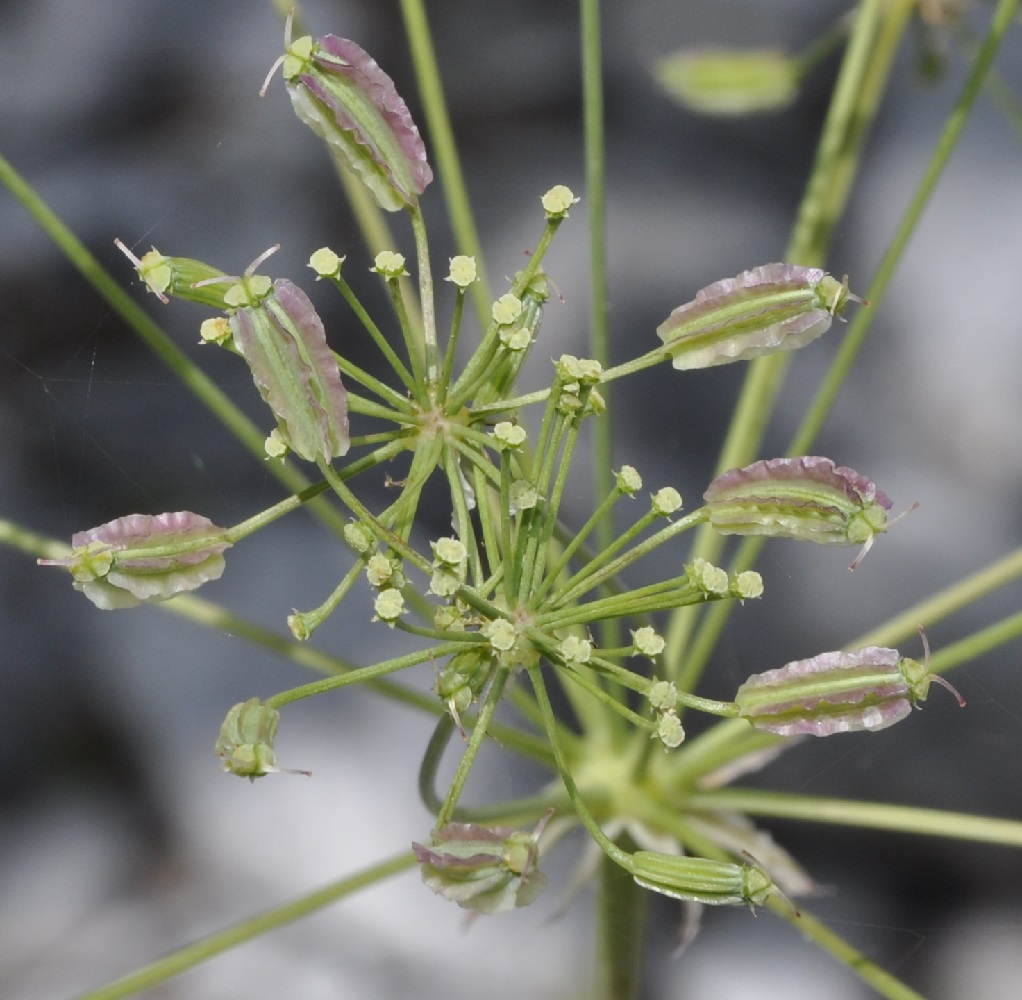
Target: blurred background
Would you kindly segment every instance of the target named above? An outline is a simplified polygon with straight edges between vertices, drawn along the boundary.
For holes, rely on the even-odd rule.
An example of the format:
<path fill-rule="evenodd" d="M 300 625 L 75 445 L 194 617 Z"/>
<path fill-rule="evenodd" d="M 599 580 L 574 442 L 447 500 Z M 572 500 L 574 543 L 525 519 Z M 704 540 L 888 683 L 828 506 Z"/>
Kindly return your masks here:
<path fill-rule="evenodd" d="M 21 1000 L 67 997 L 120 975 L 184 943 L 403 850 L 431 827 L 414 786 L 430 720 L 354 690 L 289 707 L 277 746 L 281 765 L 312 769 L 314 779 L 278 775 L 253 785 L 222 775 L 211 747 L 229 706 L 302 683 L 307 675 L 230 635 L 210 633 L 156 609 L 102 614 L 71 588 L 66 575 L 3 549 L 0 563 L 0 995 Z M 316 302 L 335 348 L 368 365 L 373 354 L 337 296 L 305 277 L 308 254 L 325 243 L 347 256 L 352 283 L 371 264 L 318 141 L 294 117 L 279 78 L 261 101 L 257 90 L 281 47 L 281 24 L 269 2 L 200 0 L 0 1 L 0 150 L 186 351 L 267 430 L 267 414 L 237 360 L 196 344 L 202 310 L 146 296 L 112 241 L 201 259 L 236 274 L 272 243 L 283 244 L 268 272 L 300 281 Z M 1022 543 L 1022 324 L 1017 299 L 1022 253 L 1020 136 L 984 98 L 899 272 L 817 450 L 870 475 L 902 508 L 922 502 L 849 576 L 849 553 L 776 542 L 761 557 L 767 595 L 736 613 L 707 680 L 706 694 L 727 698 L 747 674 L 846 644 L 878 622 Z M 814 71 L 791 110 L 750 119 L 705 119 L 680 110 L 655 88 L 652 62 L 682 45 L 807 46 L 849 6 L 820 0 L 606 0 L 605 14 L 612 332 L 618 361 L 653 346 L 655 326 L 706 283 L 782 257 L 837 67 L 836 57 Z M 231 525 L 281 498 L 281 487 L 217 425 L 69 266 L 6 191 L 0 213 L 0 515 L 57 538 L 128 513 L 189 509 Z M 591 964 L 587 896 L 550 920 L 585 845 L 578 837 L 550 859 L 554 887 L 532 908 L 473 924 L 408 874 L 190 972 L 153 993 L 164 998 L 477 997 L 581 998 Z M 535 0 L 430 4 L 436 45 L 495 294 L 522 264 L 543 229 L 539 195 L 558 182 L 584 196 L 576 5 Z M 809 906 L 866 953 L 933 999 L 1017 997 L 1022 974 L 1022 853 L 1005 848 L 785 823 L 763 823 L 830 891 Z M 1022 816 L 1022 704 L 1017 643 L 954 674 L 967 711 L 938 690 L 911 722 L 871 737 L 844 737 L 799 747 L 749 782 L 808 794 L 870 799 L 1016 818 Z M 670 961 L 681 914 L 659 899 L 654 907 L 648 998 L 866 998 L 868 989 L 771 916 L 714 911 L 683 961 Z M 952 46 L 943 79 L 925 84 L 918 71 L 925 38 L 917 31 L 904 50 L 827 267 L 864 292 L 963 81 L 965 58 Z M 670 484 L 696 502 L 708 480 L 745 367 L 684 374 L 663 367 L 614 386 L 615 462 L 636 465 L 651 489 Z M 349 554 L 299 512 L 233 549 L 225 577 L 202 594 L 281 633 L 290 609 L 317 606 L 346 570 Z M 564 299 L 549 304 L 530 378 L 548 381 L 548 358 L 585 351 L 588 258 L 584 199 L 559 234 L 545 265 Z M 394 79 L 421 123 L 397 2 L 328 0 L 302 4 L 310 30 L 356 38 Z M 371 622 L 370 596 L 362 593 L 316 634 L 315 644 L 360 663 L 401 652 L 405 638 Z M 764 454 L 781 452 L 841 338 L 839 328 L 798 357 Z M 1018 583 L 928 632 L 936 649 L 1018 608 Z M 496 751 L 468 789 L 480 799 L 534 786 L 535 773 Z M 438 183 L 424 197 L 436 270 L 453 254 Z M 1022 41 L 1017 30 L 997 63 L 1007 82 L 1022 93 Z M 584 477 L 567 508 L 578 525 L 589 515 Z M 371 505 L 385 496 L 382 469 L 364 481 Z M 371 307 L 385 308 L 369 274 L 358 288 Z M 403 679 L 425 691 L 433 674 L 425 667 Z M 981 30 L 990 8 L 977 4 L 969 22 Z M 447 517 L 439 508 L 427 530 L 439 535 Z M 410 255 L 410 237 L 397 217 L 394 230 Z"/>

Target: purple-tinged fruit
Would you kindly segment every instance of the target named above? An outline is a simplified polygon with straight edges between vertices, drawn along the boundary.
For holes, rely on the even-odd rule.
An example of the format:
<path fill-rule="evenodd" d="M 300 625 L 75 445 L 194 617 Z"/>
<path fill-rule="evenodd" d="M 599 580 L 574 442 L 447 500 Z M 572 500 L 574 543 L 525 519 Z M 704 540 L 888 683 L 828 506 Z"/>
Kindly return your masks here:
<path fill-rule="evenodd" d="M 61 559 L 39 559 L 41 565 L 63 565 L 71 572 L 74 586 L 99 608 L 106 610 L 132 607 L 144 602 L 159 602 L 194 589 L 221 576 L 225 567 L 223 553 L 231 544 L 224 531 L 203 516 L 184 511 L 156 515 L 132 514 L 72 535 L 72 554 Z"/>
<path fill-rule="evenodd" d="M 848 291 L 847 280 L 840 282 L 821 269 L 783 263 L 770 263 L 713 283 L 700 290 L 693 300 L 677 307 L 656 330 L 676 369 L 704 368 L 802 347 L 821 336 L 830 326 L 835 315 L 840 318 L 849 300 L 864 301 Z"/>
<path fill-rule="evenodd" d="M 874 537 L 888 529 L 887 513 L 891 506 L 891 500 L 870 480 L 847 467 L 837 467 L 830 459 L 816 456 L 760 460 L 744 468 L 731 469 L 713 480 L 704 494 L 709 521 L 722 534 L 778 536 L 830 545 L 858 545 L 862 548 L 850 568 L 854 569 L 872 546 Z"/>
<path fill-rule="evenodd" d="M 752 676 L 739 687 L 735 699 L 741 717 L 746 718 L 755 728 L 784 736 L 799 735 L 827 736 L 843 732 L 884 729 L 904 719 L 914 707 L 926 699 L 932 680 L 949 689 L 964 708 L 964 700 L 945 678 L 930 673 L 928 645 L 924 664 L 900 655 L 896 649 L 870 646 L 858 650 L 827 652 Z"/>

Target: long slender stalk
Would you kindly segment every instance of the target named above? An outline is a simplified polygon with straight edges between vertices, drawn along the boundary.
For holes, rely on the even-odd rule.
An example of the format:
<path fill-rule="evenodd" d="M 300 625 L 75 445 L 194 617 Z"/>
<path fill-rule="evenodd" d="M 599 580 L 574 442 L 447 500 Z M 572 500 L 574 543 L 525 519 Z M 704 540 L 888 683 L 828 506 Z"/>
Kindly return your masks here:
<path fill-rule="evenodd" d="M 207 936 L 196 942 L 181 948 L 148 965 L 106 985 L 81 994 L 76 1000 L 119 1000 L 153 988 L 235 947 L 290 924 L 350 895 L 413 867 L 416 858 L 409 850 L 400 854 L 330 884 L 321 889 Z"/>
<path fill-rule="evenodd" d="M 954 812 L 880 803 L 801 796 L 792 793 L 730 788 L 694 794 L 688 799 L 689 808 L 695 809 L 740 811 L 747 814 L 897 832 L 1022 847 L 1022 821 L 980 816 L 972 816 Z"/>
<path fill-rule="evenodd" d="M 486 275 L 480 240 L 478 236 L 444 95 L 428 22 L 422 0 L 401 0 L 401 8 L 417 80 L 437 164 L 459 253 L 476 257 L 478 280 L 471 289 L 480 329 L 486 328 L 491 297 Z"/>

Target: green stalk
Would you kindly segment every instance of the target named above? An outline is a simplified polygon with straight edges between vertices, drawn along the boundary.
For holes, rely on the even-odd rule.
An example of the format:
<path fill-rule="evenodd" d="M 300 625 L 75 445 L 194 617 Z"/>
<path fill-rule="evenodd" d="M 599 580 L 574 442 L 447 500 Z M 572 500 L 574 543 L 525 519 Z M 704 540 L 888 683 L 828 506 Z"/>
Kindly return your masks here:
<path fill-rule="evenodd" d="M 476 261 L 478 280 L 473 287 L 472 292 L 480 330 L 485 328 L 489 319 L 490 295 L 481 247 L 451 126 L 428 22 L 422 0 L 401 0 L 401 9 L 427 124 L 434 148 L 437 170 L 447 203 L 450 220 L 459 252 L 474 257 Z"/>
<path fill-rule="evenodd" d="M 880 803 L 801 796 L 794 793 L 729 788 L 712 791 L 693 793 L 687 800 L 687 806 L 694 810 L 732 810 L 752 815 L 902 833 L 964 840 L 1022 848 L 1022 821 L 969 815 L 954 812 Z"/>
<path fill-rule="evenodd" d="M 510 674 L 509 668 L 501 665 L 497 669 L 488 687 L 485 699 L 474 722 L 468 744 L 460 760 L 446 797 L 436 817 L 435 828 L 441 828 L 450 822 L 468 777 L 482 744 L 483 739 L 487 736 L 492 719 Z"/>
<path fill-rule="evenodd" d="M 315 681 L 284 691 L 265 699 L 265 705 L 278 709 L 295 701 L 332 691 L 354 684 L 363 683 L 429 661 L 442 658 L 464 650 L 464 642 L 450 642 L 377 663 L 367 667 L 353 669 L 343 674 Z"/>
<path fill-rule="evenodd" d="M 346 897 L 411 868 L 415 863 L 414 855 L 407 850 L 402 853 L 330 884 L 321 889 L 209 935 L 115 981 L 80 995 L 77 1000 L 119 1000 L 153 988 L 231 949 L 294 922 Z"/>
<path fill-rule="evenodd" d="M 415 390 L 415 382 L 411 373 L 397 355 L 376 323 L 369 315 L 342 274 L 338 273 L 329 279 L 333 282 L 358 318 L 409 393 Z M 392 388 L 389 392 L 398 395 Z"/>
<path fill-rule="evenodd" d="M 590 244 L 590 312 L 589 335 L 590 354 L 605 369 L 610 368 L 610 339 L 607 307 L 609 298 L 607 263 L 605 143 L 601 24 L 600 0 L 581 0 L 580 11 L 586 190 Z M 611 420 L 605 417 L 593 422 L 593 497 L 607 496 L 613 486 L 612 459 L 613 445 Z M 596 534 L 598 546 L 603 549 L 613 541 L 613 521 L 608 517 L 597 523 Z M 619 642 L 619 629 L 614 624 L 606 623 L 600 629 L 601 644 L 612 646 Z M 609 410 L 610 404 L 610 389 L 604 385 L 601 389 Z"/>
<path fill-rule="evenodd" d="M 1022 547 L 1000 560 L 987 566 L 953 585 L 922 601 L 859 637 L 850 644 L 850 649 L 868 645 L 893 646 L 914 633 L 919 626 L 929 626 L 1022 576 Z"/>
<path fill-rule="evenodd" d="M 440 364 L 434 300 L 434 290 L 426 227 L 420 208 L 417 203 L 410 211 L 415 242 L 419 279 L 419 291 L 421 307 L 426 366 L 426 376 L 429 400 L 434 406 L 437 402 L 439 389 Z"/>
<path fill-rule="evenodd" d="M 834 958 L 844 967 L 851 971 L 888 1000 L 927 1000 L 923 996 L 876 964 L 860 951 L 828 928 L 807 911 L 801 909 L 797 915 L 787 902 L 772 896 L 765 905 L 792 925 L 795 930 Z"/>

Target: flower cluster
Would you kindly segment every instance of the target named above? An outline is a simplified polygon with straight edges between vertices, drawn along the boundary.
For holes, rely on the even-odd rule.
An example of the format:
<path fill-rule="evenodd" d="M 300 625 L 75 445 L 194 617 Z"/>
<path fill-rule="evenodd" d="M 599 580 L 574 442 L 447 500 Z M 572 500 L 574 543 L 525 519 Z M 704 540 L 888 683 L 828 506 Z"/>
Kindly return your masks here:
<path fill-rule="evenodd" d="M 548 385 L 523 395 L 517 384 L 541 329 L 552 286 L 541 266 L 547 249 L 578 198 L 561 184 L 541 196 L 541 234 L 525 268 L 479 314 L 479 336 L 467 349 L 461 323 L 469 292 L 484 280 L 473 256 L 454 254 L 444 287 L 453 321 L 446 343 L 440 335 L 420 197 L 433 177 L 423 141 L 392 81 L 356 43 L 331 35 L 291 39 L 289 23 L 280 67 L 296 114 L 387 211 L 407 210 L 416 257 L 387 248 L 369 266 L 395 307 L 391 328 L 379 325 L 347 282 L 343 257 L 324 247 L 309 258 L 316 279 L 339 292 L 391 371 L 386 380 L 369 373 L 330 346 L 326 329 L 307 294 L 293 282 L 256 273 L 266 253 L 237 278 L 194 259 L 151 253 L 132 261 L 146 286 L 163 300 L 181 298 L 218 311 L 201 326 L 202 339 L 241 356 L 276 424 L 265 445 L 269 457 L 314 462 L 323 481 L 228 530 L 194 514 L 131 515 L 74 536 L 70 555 L 45 561 L 69 568 L 76 588 L 103 609 L 168 599 L 220 577 L 228 546 L 323 492 L 344 510 L 335 541 L 349 568 L 322 606 L 287 617 L 295 641 L 304 642 L 359 584 L 373 589 L 373 621 L 422 639 L 420 651 L 332 675 L 272 697 L 239 702 L 229 710 L 215 747 L 225 772 L 253 779 L 277 770 L 274 744 L 282 708 L 292 701 L 430 662 L 441 716 L 423 763 L 419 786 L 436 819 L 429 843 L 412 845 L 426 886 L 463 907 L 490 914 L 529 904 L 545 886 L 540 859 L 577 822 L 585 826 L 601 849 L 642 887 L 695 904 L 765 905 L 783 891 L 802 891 L 808 882 L 791 859 L 751 827 L 712 809 L 688 809 L 684 797 L 721 765 L 715 754 L 689 750 L 684 714 L 699 711 L 742 729 L 741 739 L 880 730 L 906 717 L 936 679 L 929 667 L 882 646 L 821 654 L 750 676 L 727 702 L 697 695 L 699 643 L 686 647 L 685 629 L 657 629 L 668 611 L 697 617 L 704 608 L 758 599 L 765 589 L 759 572 L 716 565 L 717 535 L 766 536 L 860 548 L 853 569 L 887 527 L 891 502 L 871 479 L 822 455 L 766 458 L 716 476 L 692 510 L 674 485 L 658 485 L 642 502 L 643 476 L 623 464 L 583 526 L 567 529 L 565 505 L 583 425 L 606 414 L 605 384 L 660 363 L 684 372 L 807 347 L 860 298 L 824 269 L 774 261 L 712 283 L 673 310 L 638 356 L 614 367 L 562 353 L 547 370 Z M 476 816 L 460 802 L 465 780 L 487 735 L 556 769 L 561 783 L 506 814 L 536 821 L 531 833 Z M 390 504 L 375 512 L 353 491 L 353 477 L 405 461 Z M 450 531 L 421 546 L 414 530 L 420 501 L 444 485 Z M 791 96 L 786 62 L 763 54 L 745 75 L 776 104 Z M 466 741 L 462 762 L 445 794 L 434 788 L 441 758 L 455 731 Z M 644 586 L 633 583 L 635 566 L 655 551 L 670 569 Z M 706 91 L 716 70 L 705 58 L 685 69 Z M 496 720 L 505 699 L 529 725 L 519 728 Z M 575 716 L 570 725 L 554 712 L 550 687 Z M 349 432 L 349 409 L 369 425 L 355 438 Z M 679 551 L 679 539 L 700 531 L 693 552 Z M 627 851 L 606 831 L 627 830 Z M 622 512 L 635 499 L 640 512 L 629 519 Z"/>

